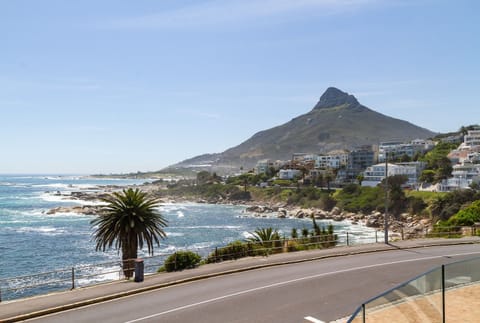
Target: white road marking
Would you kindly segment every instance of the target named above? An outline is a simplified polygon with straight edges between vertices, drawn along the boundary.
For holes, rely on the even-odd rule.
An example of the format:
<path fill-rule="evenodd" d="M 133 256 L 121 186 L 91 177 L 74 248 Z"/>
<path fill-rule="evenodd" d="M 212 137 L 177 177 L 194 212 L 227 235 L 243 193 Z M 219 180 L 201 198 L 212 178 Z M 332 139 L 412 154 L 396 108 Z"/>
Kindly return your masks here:
<path fill-rule="evenodd" d="M 304 319 L 313 323 L 326 323 L 322 321 L 310 316 L 306 316 L 308 317 L 304 317 Z"/>
<path fill-rule="evenodd" d="M 238 292 L 218 297 L 195 303 L 190 304 L 147 316 L 126 322 L 124 323 L 133 323 L 154 318 L 175 312 L 206 304 L 225 299 L 261 290 L 285 285 L 297 282 L 330 275 L 349 272 L 359 270 L 404 263 L 447 257 L 461 256 L 475 254 L 479 254 L 480 252 L 471 252 L 467 253 L 463 253 L 447 255 L 432 256 L 428 257 L 404 260 L 371 265 L 357 267 L 308 276 L 296 279 L 286 281 L 263 286 Z"/>

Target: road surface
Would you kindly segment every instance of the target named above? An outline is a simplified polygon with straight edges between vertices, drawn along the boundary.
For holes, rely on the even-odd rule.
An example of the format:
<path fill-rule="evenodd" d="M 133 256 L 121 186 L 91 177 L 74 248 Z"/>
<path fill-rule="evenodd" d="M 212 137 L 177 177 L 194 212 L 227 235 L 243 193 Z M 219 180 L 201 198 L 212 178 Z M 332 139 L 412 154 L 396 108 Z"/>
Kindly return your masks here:
<path fill-rule="evenodd" d="M 424 248 L 373 253 L 333 258 L 261 269 L 212 278 L 165 288 L 34 319 L 29 322 L 188 322 L 327 322 L 348 316 L 364 301 L 378 294 L 439 265 L 456 261 L 480 256 L 480 247 L 474 244 Z"/>

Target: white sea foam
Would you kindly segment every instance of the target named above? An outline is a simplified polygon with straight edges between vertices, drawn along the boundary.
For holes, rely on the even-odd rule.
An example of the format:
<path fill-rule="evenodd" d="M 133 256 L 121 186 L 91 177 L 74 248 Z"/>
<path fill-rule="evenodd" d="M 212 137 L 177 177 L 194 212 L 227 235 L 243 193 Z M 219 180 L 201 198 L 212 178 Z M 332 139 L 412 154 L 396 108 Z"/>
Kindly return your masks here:
<path fill-rule="evenodd" d="M 178 218 L 182 218 L 186 216 L 185 215 L 182 211 L 177 211 L 177 216 Z"/>
<path fill-rule="evenodd" d="M 157 251 L 159 254 L 163 254 L 167 253 L 168 254 L 176 251 L 177 249 L 177 247 L 173 245 L 169 245 L 165 247 L 157 250 Z"/>
<path fill-rule="evenodd" d="M 93 266 L 89 269 L 93 272 L 88 273 L 89 277 L 87 278 L 81 278 L 76 281 L 79 286 L 86 286 L 100 282 L 119 280 L 121 275 L 121 269 L 119 266 L 111 267 L 93 267 Z"/>
<path fill-rule="evenodd" d="M 168 238 L 169 237 L 182 237 L 186 235 L 184 233 L 172 232 L 165 232 Z"/>
<path fill-rule="evenodd" d="M 65 230 L 52 227 L 44 226 L 40 226 L 42 227 L 21 227 L 14 230 L 18 233 L 38 233 L 43 235 L 52 236 L 60 235 L 66 233 L 66 231 Z"/>
<path fill-rule="evenodd" d="M 73 199 L 70 194 L 70 192 L 64 192 L 60 194 L 54 194 L 45 192 L 45 193 L 40 194 L 39 197 L 43 200 L 49 202 L 54 202 L 67 203 L 81 205 L 104 205 L 107 203 L 100 201 L 88 201 L 76 199 Z"/>
<path fill-rule="evenodd" d="M 242 226 L 233 226 L 211 225 L 205 225 L 201 226 L 185 226 L 180 228 L 189 229 L 221 229 L 234 230 L 242 228 Z"/>
<path fill-rule="evenodd" d="M 211 247 L 215 245 L 215 242 L 198 242 L 200 243 L 195 243 L 189 246 L 189 248 L 196 249 L 205 249 Z"/>
<path fill-rule="evenodd" d="M 187 208 L 186 206 L 175 204 L 163 204 L 158 208 L 163 212 L 172 212 L 186 210 Z"/>

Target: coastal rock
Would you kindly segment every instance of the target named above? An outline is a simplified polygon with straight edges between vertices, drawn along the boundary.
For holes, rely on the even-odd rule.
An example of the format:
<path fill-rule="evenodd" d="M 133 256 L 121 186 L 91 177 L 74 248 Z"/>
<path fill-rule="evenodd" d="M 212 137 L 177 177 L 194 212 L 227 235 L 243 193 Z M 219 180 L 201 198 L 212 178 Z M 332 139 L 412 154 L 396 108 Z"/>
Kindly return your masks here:
<path fill-rule="evenodd" d="M 321 210 L 317 210 L 314 215 L 315 219 L 319 219 L 321 220 L 326 218 L 327 213 L 325 211 Z"/>
<path fill-rule="evenodd" d="M 344 220 L 344 217 L 341 215 L 337 215 L 333 217 L 333 220 L 339 222 Z"/>
<path fill-rule="evenodd" d="M 297 218 L 301 218 L 300 219 L 305 217 L 305 212 L 303 210 L 300 210 L 296 211 L 296 212 L 294 216 Z"/>
<path fill-rule="evenodd" d="M 280 208 L 279 208 L 277 212 L 277 217 L 280 218 L 286 218 L 288 213 L 286 209 Z"/>
<path fill-rule="evenodd" d="M 341 212 L 340 208 L 335 206 L 331 211 L 330 214 L 333 216 L 340 215 L 341 213 Z"/>
<path fill-rule="evenodd" d="M 88 215 L 95 215 L 99 213 L 100 211 L 100 206 L 86 205 L 82 206 L 60 207 L 56 207 L 47 211 L 46 214 L 51 215 L 53 215 L 59 213 L 72 213 Z"/>
<path fill-rule="evenodd" d="M 247 213 L 248 212 L 257 213 L 272 213 L 273 211 L 273 209 L 267 206 L 258 205 L 254 205 L 246 208 Z"/>
<path fill-rule="evenodd" d="M 377 217 L 373 216 L 369 216 L 371 217 L 367 218 L 366 225 L 367 227 L 371 227 L 376 228 L 380 227 L 380 223 Z"/>

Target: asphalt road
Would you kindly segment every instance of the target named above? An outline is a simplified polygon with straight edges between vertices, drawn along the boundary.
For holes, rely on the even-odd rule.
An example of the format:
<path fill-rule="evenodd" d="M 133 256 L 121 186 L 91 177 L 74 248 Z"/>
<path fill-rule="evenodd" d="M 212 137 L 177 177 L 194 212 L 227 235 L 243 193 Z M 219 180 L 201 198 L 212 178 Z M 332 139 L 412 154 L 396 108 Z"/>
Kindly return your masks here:
<path fill-rule="evenodd" d="M 480 249 L 478 245 L 456 245 L 406 250 L 399 250 L 341 257 L 261 269 L 212 278 L 161 289 L 30 320 L 32 322 L 223 322 L 315 322 L 315 320 L 327 322 L 348 316 L 364 301 L 378 294 L 441 264 L 480 256 Z"/>

